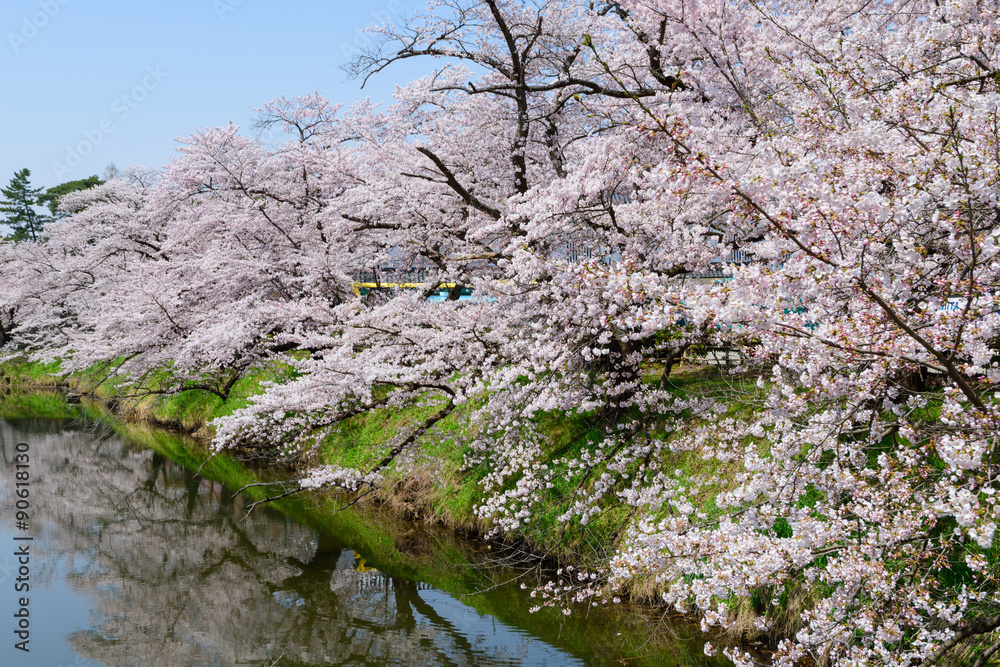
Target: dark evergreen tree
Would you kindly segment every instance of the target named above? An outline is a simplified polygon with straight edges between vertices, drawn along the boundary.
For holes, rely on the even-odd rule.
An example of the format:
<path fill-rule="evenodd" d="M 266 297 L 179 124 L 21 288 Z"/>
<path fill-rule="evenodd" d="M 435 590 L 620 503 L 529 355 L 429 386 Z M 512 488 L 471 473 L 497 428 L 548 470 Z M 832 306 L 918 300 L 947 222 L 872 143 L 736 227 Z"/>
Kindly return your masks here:
<path fill-rule="evenodd" d="M 66 182 L 48 189 L 42 194 L 37 197 L 38 204 L 47 207 L 51 213 L 50 220 L 58 220 L 71 214 L 69 212 L 58 208 L 61 198 L 65 195 L 71 192 L 88 189 L 105 183 L 95 175 L 83 179 Z"/>
<path fill-rule="evenodd" d="M 30 188 L 30 172 L 26 167 L 15 174 L 7 188 L 0 188 L 3 198 L 0 202 L 0 213 L 5 214 L 5 223 L 12 229 L 11 240 L 17 241 L 30 239 L 34 241 L 39 238 L 45 218 L 35 210 L 42 188 Z"/>

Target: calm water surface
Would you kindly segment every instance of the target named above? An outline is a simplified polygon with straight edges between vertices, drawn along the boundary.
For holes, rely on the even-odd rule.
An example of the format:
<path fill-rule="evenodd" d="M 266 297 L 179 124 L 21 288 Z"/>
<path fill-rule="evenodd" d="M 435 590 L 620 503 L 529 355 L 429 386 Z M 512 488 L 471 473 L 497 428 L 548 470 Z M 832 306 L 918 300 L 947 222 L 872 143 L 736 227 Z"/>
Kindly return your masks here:
<path fill-rule="evenodd" d="M 525 592 L 510 586 L 477 597 L 478 604 L 411 578 L 390 575 L 337 536 L 291 519 L 273 506 L 259 507 L 246 519 L 245 501 L 224 484 L 205 477 L 158 452 L 118 436 L 65 420 L 14 419 L 0 422 L 0 447 L 5 464 L 0 474 L 0 646 L 0 665 L 14 667 L 309 665 L 474 665 L 706 664 L 697 644 L 644 648 L 633 618 L 616 631 L 617 617 L 565 618 L 524 613 L 530 603 Z M 32 535 L 30 574 L 30 654 L 15 650 L 14 613 L 17 609 L 15 535 Z M 21 441 L 30 444 L 30 527 L 27 533 L 15 529 L 14 446 Z M 426 539 L 409 535 L 396 539 L 407 548 L 427 552 Z M 460 576 L 484 581 L 482 571 Z M 422 562 L 432 562 L 435 554 L 421 553 Z"/>

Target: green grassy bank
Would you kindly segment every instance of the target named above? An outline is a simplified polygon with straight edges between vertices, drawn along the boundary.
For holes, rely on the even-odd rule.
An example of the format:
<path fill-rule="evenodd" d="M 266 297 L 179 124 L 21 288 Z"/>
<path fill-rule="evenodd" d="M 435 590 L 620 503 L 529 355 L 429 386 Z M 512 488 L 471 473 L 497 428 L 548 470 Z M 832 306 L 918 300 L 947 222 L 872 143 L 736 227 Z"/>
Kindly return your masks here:
<path fill-rule="evenodd" d="M 457 531 L 482 534 L 493 527 L 476 515 L 475 506 L 484 500 L 480 482 L 486 471 L 481 467 L 465 467 L 470 441 L 475 435 L 470 417 L 479 405 L 472 401 L 458 407 L 426 433 L 386 471 L 386 479 L 364 503 L 386 506 L 405 519 L 437 523 Z M 169 395 L 150 393 L 136 395 L 124 378 L 109 377 L 104 367 L 66 376 L 58 376 L 58 365 L 18 361 L 0 365 L 0 386 L 25 389 L 63 388 L 72 393 L 91 396 L 107 403 L 114 412 L 124 418 L 184 431 L 206 440 L 212 437 L 210 421 L 246 406 L 251 397 L 262 391 L 261 383 L 285 379 L 289 370 L 279 365 L 256 372 L 237 381 L 226 399 L 200 389 Z M 576 488 L 568 484 L 556 486 L 547 493 L 543 512 L 534 518 L 530 532 L 504 536 L 510 541 L 521 543 L 534 552 L 545 554 L 554 563 L 587 567 L 597 563 L 616 546 L 633 516 L 625 506 L 609 506 L 585 525 L 558 520 L 571 505 Z M 344 421 L 318 445 L 319 463 L 366 470 L 382 459 L 396 435 L 410 431 L 441 407 L 430 399 L 398 408 L 379 408 Z M 536 416 L 536 425 L 546 444 L 547 465 L 558 468 L 555 459 L 572 458 L 603 438 L 602 425 L 593 415 L 548 413 Z M 733 380 L 711 370 L 683 371 L 672 374 L 671 391 L 682 397 L 731 392 Z M 723 484 L 728 472 L 696 455 L 678 455 L 669 466 L 696 474 L 713 472 Z M 634 592 L 656 598 L 653 588 L 638 581 Z M 703 509 L 714 510 L 713 493 L 705 493 Z M 657 381 L 660 375 L 652 369 L 648 380 Z M 753 383 L 747 381 L 741 390 L 750 391 Z"/>

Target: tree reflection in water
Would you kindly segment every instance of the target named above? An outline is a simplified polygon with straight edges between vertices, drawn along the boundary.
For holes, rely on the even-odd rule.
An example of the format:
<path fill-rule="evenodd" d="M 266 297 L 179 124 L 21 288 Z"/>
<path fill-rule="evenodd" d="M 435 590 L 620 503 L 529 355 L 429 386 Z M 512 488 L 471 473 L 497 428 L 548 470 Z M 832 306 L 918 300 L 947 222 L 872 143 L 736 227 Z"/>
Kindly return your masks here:
<path fill-rule="evenodd" d="M 52 576 L 63 576 L 77 593 L 86 597 L 91 609 L 91 628 L 70 633 L 68 640 L 82 657 L 110 665 L 327 665 L 331 664 L 476 665 L 571 664 L 578 661 L 541 641 L 477 613 L 427 585 L 387 576 L 366 566 L 361 558 L 331 536 L 319 534 L 273 510 L 260 508 L 244 521 L 245 503 L 220 484 L 206 479 L 160 455 L 115 436 L 59 427 L 55 421 L 22 420 L 15 426 L 0 421 L 0 442 L 5 460 L 13 457 L 13 444 L 24 439 L 32 443 L 32 476 L 36 490 L 32 520 Z M 4 508 L 12 505 L 9 465 L 3 472 Z"/>

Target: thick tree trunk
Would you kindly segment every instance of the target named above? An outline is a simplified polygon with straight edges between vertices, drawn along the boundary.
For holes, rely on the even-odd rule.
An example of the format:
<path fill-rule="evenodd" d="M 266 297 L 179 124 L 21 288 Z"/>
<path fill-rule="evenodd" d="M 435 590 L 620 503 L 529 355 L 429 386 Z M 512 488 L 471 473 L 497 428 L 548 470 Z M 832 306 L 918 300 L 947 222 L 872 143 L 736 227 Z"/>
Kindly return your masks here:
<path fill-rule="evenodd" d="M 692 343 L 687 343 L 675 349 L 670 350 L 665 361 L 659 384 L 661 389 L 665 389 L 671 372 L 673 367 L 683 356 Z"/>

